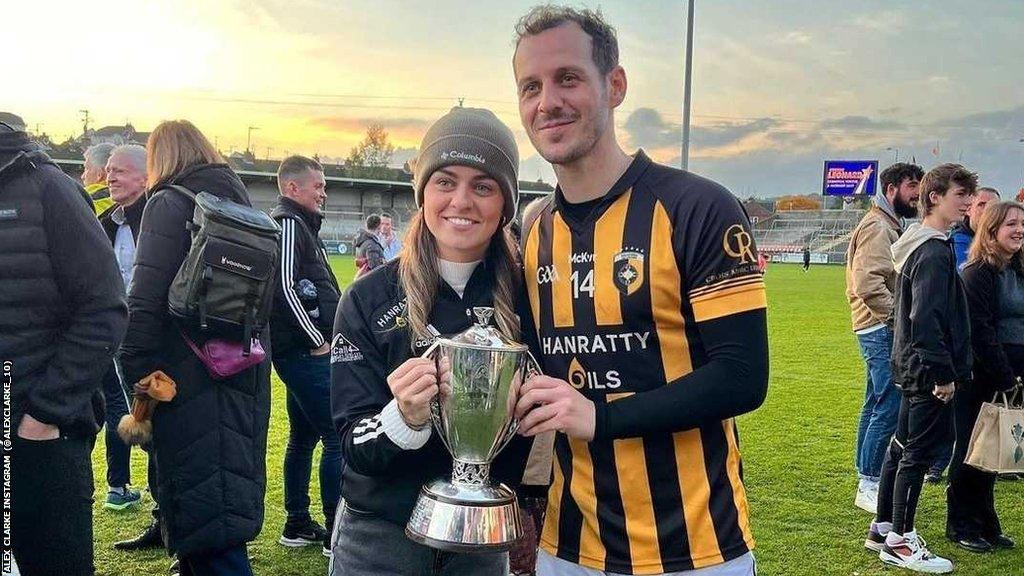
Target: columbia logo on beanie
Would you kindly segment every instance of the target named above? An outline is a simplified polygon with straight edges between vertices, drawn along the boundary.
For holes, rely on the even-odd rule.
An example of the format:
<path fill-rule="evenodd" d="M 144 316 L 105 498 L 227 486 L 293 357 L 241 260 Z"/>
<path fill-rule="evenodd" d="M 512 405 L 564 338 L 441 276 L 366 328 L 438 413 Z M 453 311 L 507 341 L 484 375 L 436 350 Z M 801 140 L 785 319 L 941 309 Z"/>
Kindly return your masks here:
<path fill-rule="evenodd" d="M 507 221 L 514 217 L 518 203 L 518 172 L 519 158 L 517 145 L 512 131 L 489 110 L 476 108 L 455 107 L 432 125 L 424 136 L 416 163 L 414 179 L 416 206 L 422 206 L 424 188 L 431 175 L 438 169 L 452 165 L 463 165 L 476 168 L 486 173 L 500 185 L 504 199 L 504 215 Z"/>

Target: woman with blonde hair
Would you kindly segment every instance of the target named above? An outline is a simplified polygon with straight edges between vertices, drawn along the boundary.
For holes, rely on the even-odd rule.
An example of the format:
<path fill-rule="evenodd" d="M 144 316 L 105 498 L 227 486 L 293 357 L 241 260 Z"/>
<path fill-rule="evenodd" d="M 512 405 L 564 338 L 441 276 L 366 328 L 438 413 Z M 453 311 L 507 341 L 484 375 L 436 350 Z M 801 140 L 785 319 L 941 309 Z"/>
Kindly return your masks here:
<path fill-rule="evenodd" d="M 245 544 L 259 534 L 263 521 L 266 478 L 265 457 L 270 407 L 269 338 L 260 339 L 269 359 L 229 377 L 215 381 L 185 340 L 189 338 L 201 347 L 205 338 L 174 320 L 168 309 L 168 294 L 171 283 L 192 245 L 189 228 L 195 207 L 191 198 L 166 187 L 178 184 L 196 193 L 205 192 L 245 206 L 251 205 L 246 188 L 203 134 L 187 120 L 162 122 L 150 135 L 147 145 L 148 197 L 137 244 L 133 279 L 129 292 L 129 328 L 120 352 L 126 381 L 136 383 L 155 370 L 161 370 L 177 383 L 177 394 L 171 401 L 158 403 L 152 417 L 152 450 L 160 475 L 157 492 L 164 541 L 169 553 L 178 555 L 182 575 L 252 575 Z"/>
<path fill-rule="evenodd" d="M 331 576 L 417 575 L 424 574 L 504 576 L 508 573 L 506 553 L 465 554 L 441 552 L 410 540 L 403 532 L 423 483 L 452 473 L 452 459 L 429 424 L 430 402 L 439 390 L 435 362 L 420 357 L 438 335 L 462 332 L 473 324 L 473 307 L 493 307 L 497 327 L 509 338 L 523 340 L 533 331 L 519 322 L 528 319 L 515 245 L 506 225 L 513 219 L 517 204 L 518 149 L 511 131 L 487 110 L 458 107 L 434 123 L 424 137 L 414 172 L 414 193 L 419 210 L 412 219 L 399 257 L 352 283 L 338 307 L 332 351 L 332 409 L 346 464 L 342 486 L 344 504 L 336 511 Z M 494 462 L 492 476 L 511 485 L 519 484 L 530 443 L 518 436 Z"/>
<path fill-rule="evenodd" d="M 959 546 L 975 552 L 1014 547 L 1014 540 L 1003 534 L 994 504 L 995 474 L 982 471 L 964 463 L 971 434 L 983 402 L 991 400 L 996 392 L 1010 390 L 1024 373 L 1024 252 L 1024 203 L 1004 201 L 988 205 L 975 227 L 976 234 L 970 248 L 967 263 L 962 273 L 969 306 L 974 379 L 959 390 L 954 398 L 955 446 L 950 468 L 947 496 L 947 537 Z"/>

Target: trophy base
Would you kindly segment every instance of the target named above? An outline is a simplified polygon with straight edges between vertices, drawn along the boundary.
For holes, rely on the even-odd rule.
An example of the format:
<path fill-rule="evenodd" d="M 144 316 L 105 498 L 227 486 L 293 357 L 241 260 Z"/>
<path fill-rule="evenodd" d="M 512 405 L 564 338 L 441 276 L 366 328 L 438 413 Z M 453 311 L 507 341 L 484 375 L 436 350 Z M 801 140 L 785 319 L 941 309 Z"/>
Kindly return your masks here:
<path fill-rule="evenodd" d="M 446 480 L 438 479 L 422 488 L 405 531 L 408 537 L 414 541 L 439 550 L 464 553 L 500 552 L 510 550 L 522 533 L 522 528 L 515 493 L 505 486 L 455 484 Z"/>

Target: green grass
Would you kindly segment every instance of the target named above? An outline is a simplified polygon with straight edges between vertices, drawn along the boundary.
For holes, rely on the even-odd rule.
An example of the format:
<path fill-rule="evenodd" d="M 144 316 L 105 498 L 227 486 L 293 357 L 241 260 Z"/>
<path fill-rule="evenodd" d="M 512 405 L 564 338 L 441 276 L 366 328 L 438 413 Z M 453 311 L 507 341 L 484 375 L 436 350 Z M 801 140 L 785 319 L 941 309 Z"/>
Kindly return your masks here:
<path fill-rule="evenodd" d="M 853 463 L 853 446 L 863 389 L 863 366 L 850 325 L 841 267 L 814 267 L 805 275 L 798 266 L 775 264 L 768 271 L 771 377 L 769 396 L 763 408 L 740 419 L 745 475 L 761 573 L 799 576 L 843 575 L 860 576 L 903 573 L 881 565 L 876 556 L 863 549 L 862 541 L 870 515 L 852 507 L 856 478 Z M 283 524 L 281 469 L 287 426 L 280 381 L 273 377 L 273 407 L 267 458 L 268 482 L 264 531 L 248 548 L 257 574 L 306 576 L 326 573 L 327 561 L 316 547 L 291 550 L 275 544 Z M 97 574 L 115 576 L 165 573 L 169 561 L 161 552 L 127 553 L 112 551 L 111 542 L 137 534 L 148 524 L 151 501 L 146 495 L 143 507 L 120 513 L 105 511 L 101 505 L 105 496 L 103 443 L 100 437 L 94 455 L 96 483 L 95 528 Z M 942 489 L 928 485 L 922 495 L 917 527 L 935 552 L 953 558 L 958 575 L 1016 576 L 1024 574 L 1024 548 L 980 556 L 955 548 L 943 538 L 945 509 Z M 1024 543 L 1024 482 L 998 482 L 995 494 L 1005 531 Z M 349 283 L 354 270 L 351 258 L 335 257 L 331 260 L 340 282 Z M 145 456 L 140 450 L 132 450 L 134 484 L 145 486 Z M 316 511 L 318 490 L 314 470 L 311 492 Z"/>

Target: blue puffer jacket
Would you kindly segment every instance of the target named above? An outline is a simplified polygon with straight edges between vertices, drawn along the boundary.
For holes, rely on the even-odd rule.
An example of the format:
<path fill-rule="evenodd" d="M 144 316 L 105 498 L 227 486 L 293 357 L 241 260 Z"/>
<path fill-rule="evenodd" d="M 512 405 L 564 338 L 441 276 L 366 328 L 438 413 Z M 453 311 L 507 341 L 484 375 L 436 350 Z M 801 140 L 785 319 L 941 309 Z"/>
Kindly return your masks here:
<path fill-rule="evenodd" d="M 949 236 L 953 244 L 953 249 L 956 260 L 956 266 L 958 271 L 962 271 L 967 261 L 970 245 L 973 240 L 974 233 L 965 215 L 964 221 L 955 225 L 950 231 Z"/>

